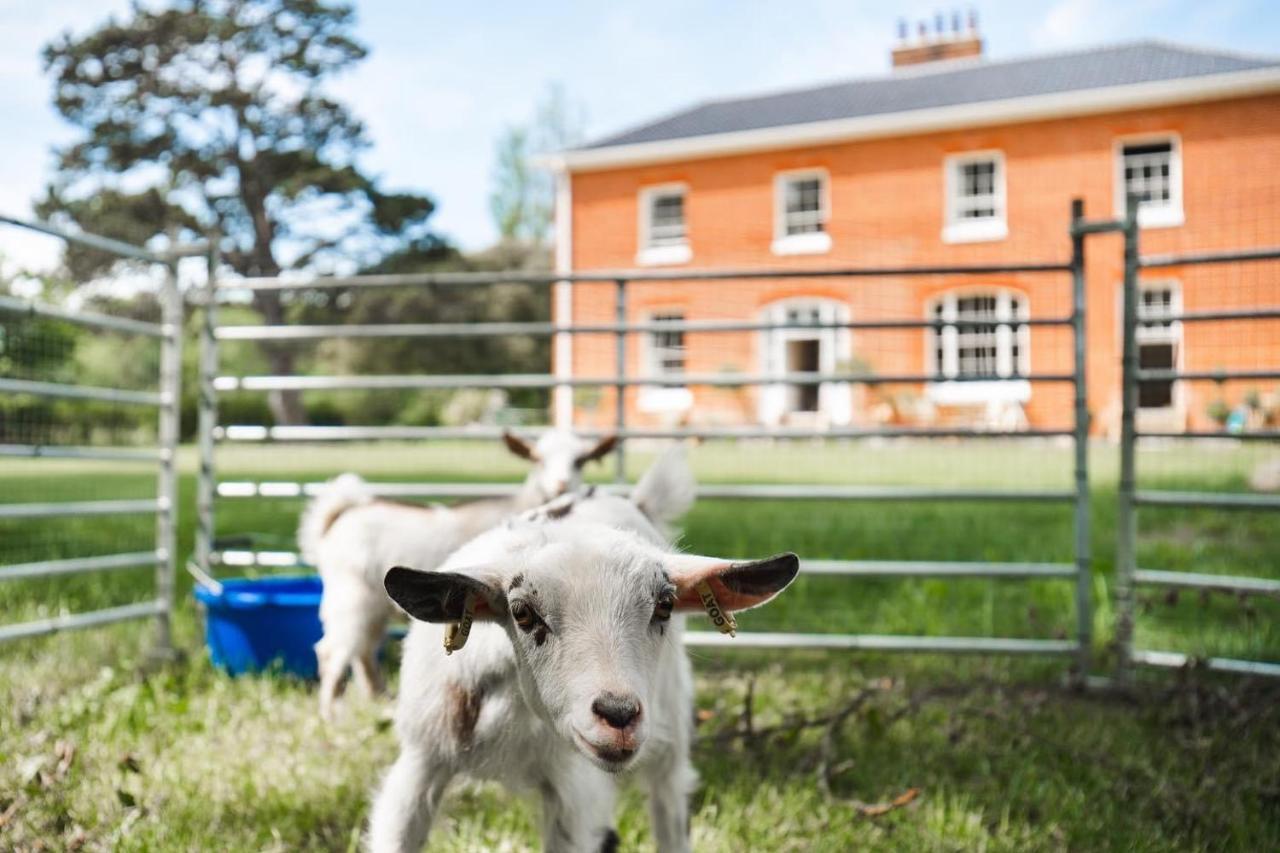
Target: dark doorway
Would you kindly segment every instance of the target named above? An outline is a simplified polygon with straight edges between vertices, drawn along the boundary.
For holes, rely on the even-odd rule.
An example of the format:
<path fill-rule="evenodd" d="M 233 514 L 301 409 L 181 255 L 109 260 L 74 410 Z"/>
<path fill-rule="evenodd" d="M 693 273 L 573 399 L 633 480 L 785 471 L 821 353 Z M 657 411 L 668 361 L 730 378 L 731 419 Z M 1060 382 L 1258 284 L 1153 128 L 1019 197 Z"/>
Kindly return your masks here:
<path fill-rule="evenodd" d="M 820 368 L 820 341 L 816 338 L 787 341 L 787 373 L 817 373 Z M 819 383 L 806 383 L 792 385 L 789 390 L 790 410 L 796 412 L 817 412 L 819 407 Z"/>

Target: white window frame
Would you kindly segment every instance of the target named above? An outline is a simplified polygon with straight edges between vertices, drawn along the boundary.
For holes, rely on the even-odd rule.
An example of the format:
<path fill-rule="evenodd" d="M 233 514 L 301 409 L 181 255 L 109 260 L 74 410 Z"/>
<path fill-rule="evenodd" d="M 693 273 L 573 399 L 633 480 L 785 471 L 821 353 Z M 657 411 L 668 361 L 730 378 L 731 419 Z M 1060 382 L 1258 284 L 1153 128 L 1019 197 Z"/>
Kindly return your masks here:
<path fill-rule="evenodd" d="M 832 241 L 828 230 L 831 209 L 830 188 L 830 177 L 828 171 L 822 168 L 807 168 L 779 172 L 774 175 L 774 237 L 771 248 L 774 255 L 822 254 L 831 251 Z M 787 187 L 791 182 L 817 178 L 821 184 L 820 201 L 821 205 L 820 216 L 823 230 L 816 232 L 787 234 L 786 209 Z"/>
<path fill-rule="evenodd" d="M 1011 325 L 998 325 L 996 329 L 997 360 L 996 375 L 1010 378 L 988 381 L 959 379 L 959 328 L 945 325 L 942 330 L 942 364 L 937 361 L 937 331 L 930 329 L 925 335 L 925 363 L 929 375 L 939 377 L 926 385 L 926 397 L 934 403 L 942 405 L 960 405 L 999 402 L 1027 403 L 1031 396 L 1031 382 L 1023 377 L 1031 375 L 1031 326 L 1025 323 L 1016 329 Z M 943 305 L 943 323 L 957 320 L 957 303 L 959 299 L 981 296 L 995 296 L 997 300 L 995 323 L 1031 319 L 1031 305 L 1027 293 L 1013 288 L 974 286 L 943 291 L 925 304 L 925 320 L 934 321 L 936 306 Z M 1021 301 L 1020 316 L 1014 318 L 1010 304 L 1012 297 Z M 1013 359 L 1014 335 L 1017 335 L 1018 361 L 1015 374 Z"/>
<path fill-rule="evenodd" d="M 1178 134 L 1170 132 L 1121 136 L 1113 142 L 1113 184 L 1114 206 L 1117 217 L 1123 217 L 1125 210 L 1126 183 L 1124 173 L 1124 150 L 1126 146 L 1167 142 L 1171 144 L 1170 177 L 1170 200 L 1160 203 L 1143 202 L 1138 207 L 1138 223 L 1141 228 L 1162 228 L 1182 226 L 1185 221 L 1183 206 L 1183 172 L 1181 139 Z"/>
<path fill-rule="evenodd" d="M 638 391 L 637 406 L 641 412 L 666 418 L 677 416 L 689 411 L 694 403 L 692 391 L 685 384 L 642 385 Z M 644 373 L 650 377 L 668 378 L 683 375 L 679 373 L 663 371 L 657 357 L 658 351 L 653 342 L 654 332 L 646 332 L 641 337 L 641 362 Z M 660 316 L 678 314 L 683 318 L 680 322 L 688 322 L 688 311 L 682 307 L 652 309 L 646 316 L 646 322 L 653 323 Z M 688 346 L 684 346 L 685 370 L 687 370 Z"/>
<path fill-rule="evenodd" d="M 1003 240 L 1008 237 L 1006 163 L 1003 151 L 995 149 L 977 151 L 968 151 L 944 157 L 944 226 L 942 232 L 943 243 L 965 243 Z M 978 219 L 959 217 L 959 199 L 960 171 L 963 166 L 981 162 L 995 162 L 994 187 L 995 216 Z"/>
<path fill-rule="evenodd" d="M 1143 280 L 1139 282 L 1138 321 L 1135 330 L 1136 354 L 1141 361 L 1141 348 L 1147 344 L 1173 346 L 1173 370 L 1180 370 L 1183 364 L 1185 348 L 1182 322 L 1175 320 L 1168 326 L 1144 326 L 1142 293 L 1167 290 L 1172 294 L 1169 310 L 1174 317 L 1182 314 L 1182 289 L 1179 281 L 1170 279 L 1160 280 Z M 1175 413 L 1183 411 L 1184 403 L 1182 383 L 1173 380 L 1169 405 L 1161 407 L 1142 407 L 1139 401 L 1139 413 Z"/>
<path fill-rule="evenodd" d="M 689 240 L 688 205 L 689 190 L 686 184 L 678 182 L 642 187 L 638 195 L 638 247 L 636 263 L 641 266 L 675 265 L 689 262 L 693 256 Z M 683 201 L 685 235 L 682 241 L 655 245 L 651 234 L 654 197 L 681 194 Z"/>
<path fill-rule="evenodd" d="M 686 332 L 678 330 L 682 336 L 681 353 L 682 369 L 678 371 L 665 370 L 659 357 L 661 350 L 655 342 L 655 336 L 661 333 L 653 329 L 644 334 L 644 363 L 647 376 L 664 378 L 682 376 L 687 370 L 687 357 L 688 349 L 683 339 Z M 668 318 L 673 315 L 680 315 L 678 321 L 668 319 L 664 322 L 688 323 L 686 310 L 680 308 L 652 310 L 645 321 L 655 325 L 665 321 L 659 318 Z"/>

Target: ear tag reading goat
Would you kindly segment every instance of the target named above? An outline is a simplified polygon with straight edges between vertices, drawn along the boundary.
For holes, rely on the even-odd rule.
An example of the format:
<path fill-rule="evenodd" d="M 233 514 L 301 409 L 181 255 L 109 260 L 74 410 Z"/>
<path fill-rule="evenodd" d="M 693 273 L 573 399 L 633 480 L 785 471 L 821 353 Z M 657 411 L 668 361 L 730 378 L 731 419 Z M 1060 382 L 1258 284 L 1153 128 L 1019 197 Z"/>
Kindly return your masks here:
<path fill-rule="evenodd" d="M 451 623 L 446 626 L 443 643 L 446 654 L 449 655 L 461 648 L 466 644 L 474 620 L 475 604 L 475 595 L 468 591 L 465 595 L 462 618 L 459 622 Z"/>
<path fill-rule="evenodd" d="M 736 635 L 737 624 L 732 614 L 722 608 L 708 582 L 702 581 L 696 586 L 696 590 L 709 617 L 721 633 L 728 634 L 732 637 Z"/>

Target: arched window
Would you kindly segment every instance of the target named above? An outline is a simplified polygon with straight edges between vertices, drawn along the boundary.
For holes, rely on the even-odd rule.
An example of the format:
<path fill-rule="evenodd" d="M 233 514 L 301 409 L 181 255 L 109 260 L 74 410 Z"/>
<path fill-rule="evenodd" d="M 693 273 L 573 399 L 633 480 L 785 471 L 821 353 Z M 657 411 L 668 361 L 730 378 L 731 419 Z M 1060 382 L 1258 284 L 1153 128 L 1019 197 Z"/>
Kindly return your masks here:
<path fill-rule="evenodd" d="M 937 322 L 929 331 L 928 367 L 930 375 L 940 380 L 1004 379 L 1024 377 L 1030 373 L 1030 326 L 1016 322 L 1030 318 L 1026 295 L 1007 289 L 954 290 L 939 296 L 929 305 L 928 318 Z"/>

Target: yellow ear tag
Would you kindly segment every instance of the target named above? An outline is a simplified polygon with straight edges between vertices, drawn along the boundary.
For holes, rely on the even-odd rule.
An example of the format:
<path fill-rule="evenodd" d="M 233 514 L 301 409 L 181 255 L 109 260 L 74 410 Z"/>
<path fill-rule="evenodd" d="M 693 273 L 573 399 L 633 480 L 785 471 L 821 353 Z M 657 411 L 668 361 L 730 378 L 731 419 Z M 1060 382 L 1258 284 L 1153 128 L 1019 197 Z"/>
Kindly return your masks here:
<path fill-rule="evenodd" d="M 713 591 L 708 582 L 704 581 L 696 585 L 696 590 L 709 617 L 721 633 L 728 633 L 731 637 L 736 636 L 737 625 L 733 615 L 721 607 Z"/>
<path fill-rule="evenodd" d="M 465 595 L 463 613 L 460 621 L 448 624 L 445 629 L 443 645 L 448 656 L 466 644 L 474 620 L 475 604 L 475 594 L 468 591 Z"/>

